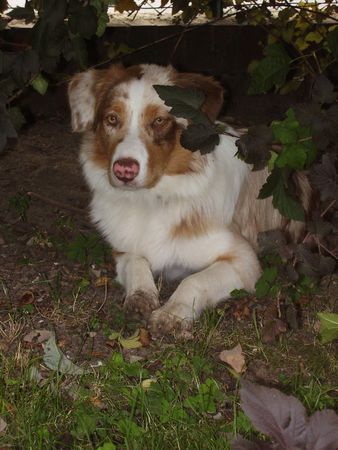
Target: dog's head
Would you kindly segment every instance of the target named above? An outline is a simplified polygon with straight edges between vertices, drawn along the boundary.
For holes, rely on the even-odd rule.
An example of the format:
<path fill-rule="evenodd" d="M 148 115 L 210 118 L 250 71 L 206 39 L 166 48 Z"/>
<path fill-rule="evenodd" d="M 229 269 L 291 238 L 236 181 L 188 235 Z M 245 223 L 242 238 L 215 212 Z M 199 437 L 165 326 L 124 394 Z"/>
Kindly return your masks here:
<path fill-rule="evenodd" d="M 153 85 L 176 85 L 182 87 L 193 87 L 201 89 L 206 96 L 202 108 L 211 121 L 215 120 L 221 108 L 223 100 L 223 91 L 220 85 L 211 78 L 196 74 L 178 73 L 172 68 L 153 65 L 144 65 L 125 68 L 120 65 L 114 65 L 105 70 L 91 70 L 75 75 L 69 86 L 69 97 L 72 116 L 72 129 L 78 132 L 91 131 L 94 135 L 94 143 L 90 157 L 94 163 L 106 169 L 112 186 L 124 189 L 150 188 L 156 184 L 163 175 L 183 174 L 196 170 L 193 153 L 180 146 L 180 136 L 182 129 L 186 124 L 185 120 L 175 118 L 154 90 Z"/>

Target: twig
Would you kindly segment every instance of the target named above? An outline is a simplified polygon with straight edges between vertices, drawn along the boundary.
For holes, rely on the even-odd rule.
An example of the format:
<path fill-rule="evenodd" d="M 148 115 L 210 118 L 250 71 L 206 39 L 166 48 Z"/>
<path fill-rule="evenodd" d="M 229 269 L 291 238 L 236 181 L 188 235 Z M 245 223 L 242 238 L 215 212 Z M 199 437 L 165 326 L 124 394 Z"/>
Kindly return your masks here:
<path fill-rule="evenodd" d="M 320 215 L 321 218 L 327 213 L 336 202 L 335 198 Z"/>
<path fill-rule="evenodd" d="M 336 260 L 338 261 L 338 256 L 330 250 L 319 241 L 319 238 L 318 241 L 318 245 L 329 254 Z"/>
<path fill-rule="evenodd" d="M 27 192 L 27 195 L 31 196 L 43 201 L 44 202 L 60 208 L 70 210 L 80 214 L 86 214 L 86 210 L 62 203 L 44 196 L 38 193 L 33 192 L 29 191 L 31 192 Z"/>
<path fill-rule="evenodd" d="M 106 279 L 105 286 L 104 299 L 102 303 L 98 309 L 97 308 L 96 314 L 101 311 L 101 310 L 105 304 L 107 300 L 108 294 L 107 296 L 108 292 L 108 283 Z"/>

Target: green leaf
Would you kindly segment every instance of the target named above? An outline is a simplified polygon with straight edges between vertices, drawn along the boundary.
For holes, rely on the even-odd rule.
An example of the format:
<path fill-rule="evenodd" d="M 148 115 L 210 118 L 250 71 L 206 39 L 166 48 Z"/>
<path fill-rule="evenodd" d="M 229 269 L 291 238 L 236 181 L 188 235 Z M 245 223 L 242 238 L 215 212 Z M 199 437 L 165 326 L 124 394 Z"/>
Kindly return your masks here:
<path fill-rule="evenodd" d="M 274 190 L 276 187 L 278 183 L 281 176 L 281 171 L 278 169 L 274 169 L 268 177 L 266 181 L 260 190 L 258 198 L 260 199 L 264 199 L 272 195 Z"/>
<path fill-rule="evenodd" d="M 142 428 L 137 425 L 134 421 L 129 418 L 125 418 L 118 421 L 118 426 L 119 430 L 122 434 L 124 436 L 128 439 L 137 439 L 141 437 L 143 435 L 144 431 Z"/>
<path fill-rule="evenodd" d="M 116 450 L 116 446 L 112 443 L 110 442 L 106 442 L 108 443 L 105 443 L 101 446 L 96 449 L 98 450 Z"/>
<path fill-rule="evenodd" d="M 265 51 L 266 55 L 253 70 L 251 81 L 248 91 L 250 95 L 265 93 L 274 87 L 279 88 L 284 84 L 290 67 L 291 60 L 284 48 L 284 47 L 279 44 L 275 43 L 268 46 Z"/>
<path fill-rule="evenodd" d="M 12 10 L 7 14 L 12 18 L 10 19 L 25 20 L 26 23 L 31 22 L 35 19 L 34 7 L 27 3 L 25 7 L 17 7 Z"/>
<path fill-rule="evenodd" d="M 329 49 L 336 61 L 337 59 L 338 61 L 338 27 L 337 25 L 334 29 L 327 34 L 327 41 Z"/>
<path fill-rule="evenodd" d="M 287 172 L 283 172 L 283 169 L 276 167 L 274 169 L 267 179 L 266 183 L 261 188 L 258 198 L 263 199 L 273 195 L 273 206 L 278 209 L 281 214 L 286 217 L 295 220 L 304 221 L 304 210 L 300 203 L 292 197 L 293 196 L 285 184 L 287 180 Z"/>
<path fill-rule="evenodd" d="M 194 151 L 199 151 L 203 154 L 209 153 L 219 144 L 220 140 L 217 130 L 213 125 L 209 124 L 200 124 L 192 124 L 187 127 L 182 133 L 180 142 L 183 147 L 189 150 Z"/>
<path fill-rule="evenodd" d="M 39 93 L 42 95 L 43 95 L 47 92 L 48 86 L 48 81 L 40 74 L 39 74 L 32 80 L 31 84 L 34 89 Z"/>
<path fill-rule="evenodd" d="M 236 145 L 238 148 L 237 156 L 248 164 L 253 164 L 253 170 L 260 170 L 265 167 L 270 158 L 273 139 L 273 134 L 270 128 L 265 125 L 260 125 L 258 126 L 250 127 L 247 134 L 243 135 L 236 141 Z"/>
<path fill-rule="evenodd" d="M 96 10 L 93 6 L 88 5 L 86 6 L 81 6 L 76 9 L 75 12 L 70 15 L 68 21 L 69 27 L 73 34 L 78 35 L 86 39 L 90 39 L 96 32 L 98 27 L 98 20 Z"/>
<path fill-rule="evenodd" d="M 8 109 L 8 114 L 10 118 L 10 119 L 14 126 L 17 132 L 18 131 L 22 128 L 21 127 L 26 123 L 26 120 L 20 109 L 21 108 L 15 107 Z"/>
<path fill-rule="evenodd" d="M 17 133 L 15 128 L 3 104 L 0 103 L 0 153 L 6 146 L 9 138 L 10 139 L 16 139 L 17 137 Z"/>
<path fill-rule="evenodd" d="M 2 31 L 6 28 L 7 24 L 7 21 L 0 17 L 0 31 Z"/>
<path fill-rule="evenodd" d="M 97 429 L 97 425 L 99 418 L 99 416 L 97 412 L 93 410 L 82 405 L 81 404 L 75 412 L 75 423 L 74 430 L 71 432 L 79 439 L 86 437 L 94 433 Z"/>
<path fill-rule="evenodd" d="M 177 117 L 181 117 L 196 122 L 204 122 L 208 121 L 205 115 L 199 110 L 203 104 L 205 99 L 205 95 L 201 90 L 194 88 L 183 88 L 175 86 L 169 86 L 155 85 L 153 86 L 159 97 L 164 101 L 166 105 L 172 108 L 170 112 Z"/>
<path fill-rule="evenodd" d="M 73 36 L 66 41 L 63 51 L 63 55 L 66 60 L 69 61 L 73 59 L 75 60 L 81 69 L 86 69 L 88 64 L 88 56 L 86 44 L 85 40 L 79 36 Z"/>
<path fill-rule="evenodd" d="M 281 168 L 285 167 L 289 167 L 296 170 L 300 170 L 303 169 L 305 164 L 307 160 L 307 154 L 305 145 L 295 143 L 297 144 L 291 144 L 284 146 L 282 153 L 278 155 L 277 159 L 275 161 L 275 165 Z"/>
<path fill-rule="evenodd" d="M 289 109 L 286 113 L 286 118 L 282 121 L 276 121 L 272 122 L 271 127 L 273 132 L 276 139 L 283 144 L 287 144 L 297 142 L 298 138 L 298 134 L 299 124 L 298 120 L 296 118 L 295 113 L 293 109 Z"/>
<path fill-rule="evenodd" d="M 319 313 L 317 314 L 319 318 L 321 323 L 320 332 L 321 338 L 323 343 L 327 343 L 332 341 L 338 338 L 338 314 L 332 313 Z"/>
<path fill-rule="evenodd" d="M 273 206 L 278 209 L 281 214 L 287 218 L 299 221 L 305 221 L 305 215 L 304 210 L 300 203 L 296 200 L 292 196 L 284 185 L 283 179 L 280 179 L 273 193 Z"/>
<path fill-rule="evenodd" d="M 198 390 L 198 394 L 194 396 L 189 396 L 185 401 L 184 405 L 190 408 L 198 413 L 208 413 L 213 414 L 217 412 L 216 403 L 222 400 L 224 396 L 223 395 L 215 380 L 208 378 L 204 383 L 200 385 Z"/>
<path fill-rule="evenodd" d="M 335 102 L 337 95 L 335 91 L 335 87 L 331 81 L 323 74 L 320 74 L 316 79 L 313 86 L 312 91 L 312 99 L 316 102 L 321 103 L 319 104 L 324 104 L 328 103 L 329 104 Z"/>
<path fill-rule="evenodd" d="M 265 268 L 261 276 L 256 283 L 255 288 L 255 293 L 257 297 L 257 298 L 261 298 L 267 295 L 270 291 L 273 284 L 277 277 L 278 272 L 276 267 L 270 267 L 272 268 L 267 267 L 269 268 Z"/>
<path fill-rule="evenodd" d="M 102 12 L 98 17 L 96 35 L 98 37 L 102 37 L 106 29 L 107 25 L 107 24 L 109 21 L 109 17 L 107 13 L 108 12 Z"/>

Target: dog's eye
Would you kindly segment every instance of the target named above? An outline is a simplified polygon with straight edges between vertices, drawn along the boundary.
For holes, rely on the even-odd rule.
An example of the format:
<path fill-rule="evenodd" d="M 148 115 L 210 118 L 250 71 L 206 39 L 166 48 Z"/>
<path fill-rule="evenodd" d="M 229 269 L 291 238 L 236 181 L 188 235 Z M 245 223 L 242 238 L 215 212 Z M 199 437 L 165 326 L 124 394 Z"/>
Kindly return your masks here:
<path fill-rule="evenodd" d="M 106 116 L 106 121 L 107 125 L 111 126 L 112 127 L 116 127 L 119 123 L 119 119 L 117 115 L 118 114 L 112 113 Z"/>
<path fill-rule="evenodd" d="M 167 120 L 163 117 L 160 116 L 154 119 L 156 120 L 153 121 L 153 125 L 158 126 L 159 126 L 163 125 L 166 121 Z"/>

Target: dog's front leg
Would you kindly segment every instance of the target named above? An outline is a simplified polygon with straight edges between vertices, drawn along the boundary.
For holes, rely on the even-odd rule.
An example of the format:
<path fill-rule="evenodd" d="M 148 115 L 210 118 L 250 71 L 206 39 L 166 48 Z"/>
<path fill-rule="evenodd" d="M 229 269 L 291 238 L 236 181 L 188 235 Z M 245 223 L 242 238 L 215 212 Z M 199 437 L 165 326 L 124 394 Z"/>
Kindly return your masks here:
<path fill-rule="evenodd" d="M 199 317 L 205 308 L 210 306 L 215 307 L 220 301 L 229 297 L 232 290 L 244 288 L 249 291 L 253 290 L 256 282 L 260 274 L 260 266 L 254 251 L 250 250 L 231 258 L 220 259 L 205 269 L 188 277 L 182 281 L 176 290 L 166 304 L 152 313 L 149 324 L 152 335 L 163 335 L 175 331 L 178 335 L 183 331 L 191 328 L 194 320 Z"/>
<path fill-rule="evenodd" d="M 124 308 L 128 315 L 138 318 L 143 318 L 148 319 L 152 311 L 159 307 L 158 293 L 148 261 L 143 257 L 128 253 L 124 253 L 115 255 L 117 276 L 117 280 L 123 285 L 126 291 L 126 296 L 124 304 Z"/>

